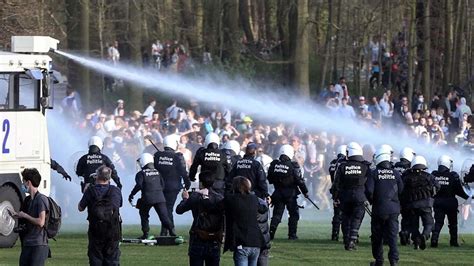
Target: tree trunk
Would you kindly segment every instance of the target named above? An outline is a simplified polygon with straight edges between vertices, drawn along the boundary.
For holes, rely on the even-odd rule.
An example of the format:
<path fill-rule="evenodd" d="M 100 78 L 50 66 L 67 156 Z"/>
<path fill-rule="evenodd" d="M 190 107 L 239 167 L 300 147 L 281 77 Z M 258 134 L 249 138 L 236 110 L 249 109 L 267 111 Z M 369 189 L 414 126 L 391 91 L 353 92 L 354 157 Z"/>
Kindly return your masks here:
<path fill-rule="evenodd" d="M 233 64 L 238 63 L 240 59 L 240 51 L 239 30 L 238 26 L 239 14 L 239 0 L 224 0 L 224 4 L 223 8 L 224 12 L 222 29 L 223 33 L 223 43 L 224 47 L 222 56 L 223 60 Z"/>
<path fill-rule="evenodd" d="M 219 37 L 219 31 L 218 29 L 221 22 L 221 11 L 222 9 L 220 5 L 218 0 L 205 0 L 203 3 L 204 7 L 203 9 L 204 13 L 203 18 L 203 33 L 202 31 L 203 36 L 204 50 L 209 52 L 213 55 L 218 54 L 218 48 L 217 44 L 219 41 L 222 42 Z"/>
<path fill-rule="evenodd" d="M 456 13 L 457 17 L 456 28 L 454 36 L 455 36 L 454 52 L 453 57 L 452 80 L 453 84 L 459 86 L 461 82 L 461 62 L 462 46 L 464 22 L 465 20 L 464 15 L 463 0 L 459 0 L 454 3 L 458 4 Z"/>
<path fill-rule="evenodd" d="M 444 54 L 443 71 L 442 90 L 447 92 L 450 79 L 450 70 L 452 53 L 451 52 L 451 45 L 453 36 L 452 27 L 452 4 L 450 0 L 444 0 L 445 16 L 444 33 Z"/>
<path fill-rule="evenodd" d="M 333 56 L 333 64 L 332 77 L 333 81 L 338 79 L 338 66 L 339 46 L 340 31 L 341 23 L 341 10 L 342 0 L 338 0 L 336 12 L 337 12 L 337 19 L 336 21 L 337 27 L 335 31 L 334 53 Z"/>
<path fill-rule="evenodd" d="M 135 66 L 142 66 L 141 49 L 141 38 L 142 22 L 141 17 L 143 0 L 130 0 L 129 23 L 129 42 L 130 46 L 131 60 Z M 130 83 L 129 88 L 129 97 L 128 101 L 130 106 L 134 110 L 143 110 L 143 89 Z"/>
<path fill-rule="evenodd" d="M 249 4 L 248 0 L 239 0 L 239 11 L 240 23 L 245 34 L 246 40 L 247 38 L 247 43 L 252 44 L 254 43 L 254 38 L 251 27 L 250 21 Z"/>
<path fill-rule="evenodd" d="M 80 41 L 81 51 L 85 56 L 89 55 L 90 48 L 89 45 L 89 26 L 90 6 L 89 0 L 80 0 L 81 8 L 80 33 L 81 38 Z M 82 89 L 81 91 L 83 99 L 83 102 L 87 104 L 91 104 L 90 78 L 90 74 L 89 69 L 85 67 L 81 67 L 80 76 Z"/>
<path fill-rule="evenodd" d="M 409 0 L 409 10 L 410 14 L 409 27 L 409 32 L 408 55 L 408 93 L 407 97 L 410 104 L 411 104 L 412 97 L 414 90 L 414 73 L 415 67 L 414 62 L 416 55 L 416 30 L 415 32 L 416 24 L 416 0 Z"/>
<path fill-rule="evenodd" d="M 183 23 L 183 32 L 185 36 L 188 43 L 189 48 L 191 55 L 193 58 L 197 58 L 200 54 L 197 43 L 196 27 L 193 23 L 193 16 L 191 8 L 191 2 L 188 0 L 181 0 L 181 11 Z"/>
<path fill-rule="evenodd" d="M 332 28 L 333 20 L 332 22 L 333 12 L 333 4 L 332 0 L 328 0 L 328 22 L 326 35 L 325 46 L 325 52 L 323 65 L 321 77 L 321 81 L 320 88 L 324 88 L 327 84 L 326 83 L 326 76 L 328 69 L 329 60 L 331 52 L 331 48 Z"/>
<path fill-rule="evenodd" d="M 297 0 L 297 31 L 295 52 L 294 61 L 294 78 L 295 84 L 300 94 L 308 97 L 310 93 L 309 82 L 309 43 L 308 39 L 309 31 L 308 17 L 309 19 L 308 8 L 308 0 Z"/>
<path fill-rule="evenodd" d="M 423 39 L 424 37 L 423 44 L 423 93 L 426 100 L 429 101 L 431 100 L 431 90 L 430 83 L 431 79 L 430 74 L 430 61 L 431 41 L 430 12 L 431 0 L 424 0 L 424 28 Z"/>
<path fill-rule="evenodd" d="M 269 41 L 273 40 L 273 30 L 272 15 L 274 8 L 274 7 L 272 3 L 274 1 L 270 0 L 263 0 L 265 1 L 264 6 L 265 4 L 265 15 L 264 13 L 265 19 L 265 33 L 267 41 Z"/>
<path fill-rule="evenodd" d="M 265 39 L 265 25 L 265 4 L 264 0 L 258 0 L 257 5 L 258 29 L 258 33 L 257 40 Z"/>

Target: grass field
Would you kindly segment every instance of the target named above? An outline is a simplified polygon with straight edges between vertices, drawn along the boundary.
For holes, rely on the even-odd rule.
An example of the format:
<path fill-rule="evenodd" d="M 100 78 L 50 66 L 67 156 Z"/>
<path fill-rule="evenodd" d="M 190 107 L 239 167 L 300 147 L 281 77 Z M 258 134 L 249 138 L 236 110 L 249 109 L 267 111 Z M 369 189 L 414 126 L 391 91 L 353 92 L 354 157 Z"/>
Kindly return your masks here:
<path fill-rule="evenodd" d="M 330 229 L 328 224 L 309 222 L 301 222 L 299 229 L 299 241 L 289 241 L 285 239 L 287 228 L 285 224 L 281 225 L 277 232 L 276 238 L 272 244 L 270 265 L 368 265 L 372 259 L 369 238 L 369 230 L 367 220 L 361 230 L 361 236 L 358 251 L 346 252 L 341 243 L 328 240 Z M 452 248 L 448 246 L 448 237 L 445 233 L 440 240 L 440 246 L 437 250 L 428 248 L 424 251 L 414 250 L 410 247 L 400 247 L 400 265 L 474 265 L 472 258 L 472 252 L 474 248 L 474 235 L 462 235 L 461 248 Z M 187 249 L 189 245 L 185 244 L 178 246 L 148 246 L 132 244 L 121 244 L 121 265 L 188 265 Z M 57 242 L 51 241 L 51 248 L 54 258 L 47 260 L 47 265 L 87 265 L 87 238 L 84 225 L 74 228 L 68 226 L 66 231 L 59 236 Z M 0 249 L 0 265 L 18 265 L 18 259 L 20 252 L 20 248 L 18 244 L 13 249 Z M 139 226 L 124 226 L 124 237 L 134 237 L 140 235 Z M 232 265 L 232 253 L 225 253 L 221 259 L 222 265 Z M 186 238 L 188 227 L 178 227 L 178 233 Z M 385 248 L 386 263 L 388 264 L 386 255 L 389 249 Z M 156 225 L 152 230 L 158 231 Z"/>

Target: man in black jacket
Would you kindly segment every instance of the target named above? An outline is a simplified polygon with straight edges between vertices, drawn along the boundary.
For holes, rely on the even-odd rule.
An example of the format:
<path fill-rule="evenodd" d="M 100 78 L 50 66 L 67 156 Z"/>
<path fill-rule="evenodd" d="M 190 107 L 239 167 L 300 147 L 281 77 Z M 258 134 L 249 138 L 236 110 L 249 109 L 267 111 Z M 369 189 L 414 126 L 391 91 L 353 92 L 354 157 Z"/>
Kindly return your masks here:
<path fill-rule="evenodd" d="M 197 151 L 192 164 L 190 168 L 189 175 L 190 180 L 194 182 L 196 179 L 195 177 L 197 173 L 198 166 L 201 166 L 201 171 L 210 171 L 214 180 L 213 186 L 216 191 L 224 196 L 225 184 L 225 179 L 228 175 L 230 171 L 230 166 L 227 160 L 227 157 L 224 151 L 220 150 L 219 147 L 220 140 L 218 135 L 214 133 L 209 133 L 205 139 L 205 147 L 207 148 L 202 147 Z"/>
<path fill-rule="evenodd" d="M 410 243 L 410 232 L 409 228 L 410 220 L 408 209 L 406 206 L 406 201 L 402 198 L 400 199 L 401 207 L 401 229 L 399 234 L 400 238 L 400 243 L 404 246 Z M 400 161 L 395 163 L 394 169 L 398 171 L 402 174 L 411 167 L 411 162 L 416 154 L 413 149 L 409 148 L 410 147 L 406 147 L 401 150 L 400 155 Z"/>
<path fill-rule="evenodd" d="M 369 167 L 370 163 L 364 160 L 363 155 L 363 151 L 361 147 L 358 143 L 352 142 L 347 145 L 347 160 L 342 162 L 337 169 L 332 189 L 335 205 L 340 205 L 343 214 L 342 229 L 344 240 L 344 246 L 346 250 L 355 250 L 358 237 L 358 232 L 365 213 L 364 202 L 367 200 L 365 194 L 365 183 L 370 170 Z"/>
<path fill-rule="evenodd" d="M 458 202 L 455 196 L 465 197 L 461 182 L 458 174 L 452 170 L 453 166 L 453 161 L 448 155 L 443 155 L 438 160 L 438 170 L 431 172 L 440 186 L 440 189 L 435 196 L 434 205 L 434 210 L 435 226 L 432 234 L 431 243 L 431 247 L 438 248 L 438 241 L 440 232 L 444 224 L 445 216 L 447 216 L 449 225 L 448 225 L 450 237 L 450 246 L 459 247 L 457 232 L 458 234 L 458 223 L 457 219 L 458 211 Z"/>
<path fill-rule="evenodd" d="M 342 162 L 346 160 L 346 153 L 347 145 L 340 145 L 337 149 L 336 154 L 337 152 L 337 157 L 330 162 L 329 167 L 329 171 L 331 182 L 332 183 L 334 183 L 334 178 L 336 171 L 340 164 Z M 342 212 L 339 205 L 338 204 L 334 204 L 333 211 L 334 212 L 332 220 L 332 231 L 331 240 L 336 241 L 338 242 L 340 229 L 342 221 Z M 334 199 L 333 191 L 334 190 L 330 189 L 330 192 Z"/>
<path fill-rule="evenodd" d="M 128 198 L 129 202 L 131 203 L 135 194 L 141 190 L 142 196 L 137 205 L 138 205 L 141 222 L 141 227 L 143 234 L 140 238 L 146 240 L 149 236 L 149 210 L 153 207 L 157 213 L 161 222 L 163 228 L 168 231 L 169 230 L 171 236 L 176 236 L 174 229 L 174 225 L 168 215 L 168 210 L 167 210 L 165 197 L 163 192 L 164 188 L 164 182 L 159 172 L 155 168 L 153 162 L 153 156 L 148 153 L 143 153 L 139 159 L 139 163 L 142 168 L 142 170 L 137 173 L 135 178 L 136 184 Z"/>
<path fill-rule="evenodd" d="M 112 173 L 111 177 L 114 181 L 119 189 L 121 189 L 122 185 L 112 162 L 107 156 L 101 153 L 103 145 L 102 139 L 96 136 L 90 138 L 88 145 L 89 145 L 89 150 L 88 154 L 82 156 L 79 160 L 76 169 L 76 175 L 81 176 L 85 179 L 81 184 L 81 190 L 83 193 L 88 186 L 94 183 L 94 179 L 93 175 L 99 167 L 104 165 L 111 169 Z"/>
<path fill-rule="evenodd" d="M 375 260 L 371 265 L 379 266 L 383 265 L 384 258 L 383 255 L 383 242 L 385 241 L 389 246 L 389 256 L 390 265 L 397 265 L 399 259 L 399 255 L 397 245 L 397 234 L 399 229 L 398 222 L 398 217 L 400 213 L 400 203 L 399 198 L 403 190 L 403 183 L 399 172 L 393 169 L 391 162 L 391 154 L 383 149 L 379 149 L 375 154 L 374 159 L 376 166 L 369 176 L 366 183 L 366 193 L 368 200 L 372 205 L 371 230 L 371 235 L 372 253 Z"/>
<path fill-rule="evenodd" d="M 308 197 L 308 190 L 302 177 L 301 169 L 297 162 L 291 160 L 294 156 L 294 148 L 290 145 L 283 145 L 280 149 L 280 154 L 279 159 L 273 161 L 269 167 L 268 176 L 269 183 L 274 185 L 275 190 L 271 197 L 271 200 L 274 206 L 270 229 L 270 237 L 273 239 L 278 226 L 281 221 L 283 213 L 286 207 L 289 213 L 288 230 L 288 238 L 291 240 L 297 240 L 297 227 L 299 219 L 299 208 L 297 204 L 297 197 L 301 192 L 306 197 Z"/>
<path fill-rule="evenodd" d="M 410 228 L 411 238 L 414 244 L 415 249 L 421 248 L 423 251 L 426 247 L 426 240 L 428 240 L 432 231 L 434 223 L 432 213 L 432 209 L 434 201 L 433 197 L 439 188 L 439 185 L 434 176 L 425 171 L 427 168 L 427 163 L 425 158 L 421 156 L 415 156 L 412 162 L 412 168 L 405 171 L 402 177 L 404 184 L 404 190 L 402 195 L 407 201 L 406 207 L 410 217 Z M 422 233 L 419 232 L 419 221 L 421 217 L 423 227 Z"/>
<path fill-rule="evenodd" d="M 177 196 L 179 192 L 183 187 L 183 180 L 184 182 L 184 187 L 187 191 L 191 185 L 186 168 L 186 164 L 182 153 L 176 151 L 178 147 L 179 135 L 173 134 L 165 137 L 163 141 L 164 147 L 164 151 L 157 151 L 154 156 L 154 164 L 164 181 L 164 195 L 169 218 L 174 225 L 173 211 Z M 168 235 L 168 231 L 162 226 L 160 236 L 164 236 Z"/>
<path fill-rule="evenodd" d="M 224 198 L 222 194 L 216 192 L 213 187 L 214 178 L 211 172 L 203 171 L 199 176 L 203 189 L 193 192 L 190 195 L 185 189 L 182 193 L 182 200 L 176 208 L 176 214 L 182 214 L 191 210 L 193 217 L 193 222 L 190 231 L 189 247 L 188 252 L 190 265 L 201 265 L 205 264 L 211 266 L 218 266 L 220 262 L 220 250 L 223 236 L 224 216 Z"/>

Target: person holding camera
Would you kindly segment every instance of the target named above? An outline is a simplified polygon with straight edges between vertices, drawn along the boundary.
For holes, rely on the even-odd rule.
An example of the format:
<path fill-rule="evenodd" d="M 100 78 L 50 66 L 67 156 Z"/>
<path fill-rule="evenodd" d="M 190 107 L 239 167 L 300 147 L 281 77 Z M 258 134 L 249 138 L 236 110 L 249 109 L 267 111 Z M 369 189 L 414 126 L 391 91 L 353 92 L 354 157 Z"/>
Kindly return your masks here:
<path fill-rule="evenodd" d="M 96 172 L 94 185 L 86 187 L 83 195 L 78 205 L 78 210 L 81 212 L 87 208 L 89 214 L 87 218 L 89 222 L 88 237 L 89 242 L 88 249 L 89 264 L 94 266 L 109 265 L 119 265 L 120 252 L 119 243 L 122 237 L 121 232 L 121 219 L 119 209 L 122 205 L 122 199 L 121 190 L 117 187 L 110 184 L 110 180 L 112 176 L 113 170 L 106 166 L 100 166 Z"/>
<path fill-rule="evenodd" d="M 213 188 L 214 179 L 212 171 L 202 171 L 199 176 L 199 179 L 202 184 L 203 188 L 197 191 L 190 193 L 184 189 L 182 193 L 182 200 L 176 208 L 176 214 L 182 214 L 188 211 L 192 211 L 193 221 L 190 231 L 189 246 L 188 252 L 190 266 L 199 265 L 216 266 L 220 264 L 220 250 L 223 238 L 224 214 L 224 198 L 222 194 L 218 192 Z"/>
<path fill-rule="evenodd" d="M 19 233 L 21 241 L 21 253 L 19 261 L 19 266 L 38 265 L 44 265 L 49 253 L 48 239 L 45 227 L 46 223 L 46 217 L 49 210 L 49 205 L 48 198 L 39 192 L 38 188 L 41 181 L 41 176 L 37 169 L 33 168 L 26 168 L 21 173 L 23 181 L 21 188 L 23 193 L 28 193 L 30 194 L 25 200 L 21 208 L 20 212 L 9 211 L 11 216 L 19 219 L 19 225 L 15 230 L 15 232 Z"/>

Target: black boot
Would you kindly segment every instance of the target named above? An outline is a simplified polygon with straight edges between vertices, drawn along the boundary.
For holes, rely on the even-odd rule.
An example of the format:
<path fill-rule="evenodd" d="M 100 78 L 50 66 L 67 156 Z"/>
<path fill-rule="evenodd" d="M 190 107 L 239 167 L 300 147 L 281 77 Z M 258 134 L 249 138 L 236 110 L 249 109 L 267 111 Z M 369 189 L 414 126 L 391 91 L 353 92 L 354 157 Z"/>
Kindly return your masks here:
<path fill-rule="evenodd" d="M 167 236 L 168 234 L 168 229 L 167 229 L 162 226 L 161 228 L 160 235 L 161 236 Z"/>
<path fill-rule="evenodd" d="M 338 241 L 339 237 L 339 235 L 338 234 L 333 232 L 332 237 L 331 235 L 331 240 L 334 241 Z"/>
<path fill-rule="evenodd" d="M 433 248 L 437 248 L 438 247 L 438 243 L 439 233 L 433 232 L 431 239 L 431 245 L 429 245 Z"/>
<path fill-rule="evenodd" d="M 458 247 L 460 246 L 458 242 L 458 234 L 457 236 L 458 230 L 457 225 L 453 226 L 449 226 L 450 240 L 450 246 L 454 247 Z"/>
<path fill-rule="evenodd" d="M 146 233 L 144 232 L 142 236 L 138 237 L 138 239 L 140 239 L 144 240 L 148 239 L 149 235 L 147 231 Z"/>
<path fill-rule="evenodd" d="M 270 239 L 273 240 L 276 232 L 277 228 L 276 226 L 270 226 L 270 232 L 269 230 L 270 235 Z"/>
<path fill-rule="evenodd" d="M 406 246 L 409 242 L 409 240 L 408 233 L 403 231 L 402 230 L 399 234 L 400 238 L 400 243 L 402 246 Z"/>
<path fill-rule="evenodd" d="M 426 248 L 426 239 L 424 235 L 421 235 L 420 238 L 419 246 L 421 250 L 425 250 Z"/>
<path fill-rule="evenodd" d="M 459 242 L 458 244 L 458 239 L 457 235 L 453 235 L 455 236 L 451 236 L 450 241 L 450 246 L 453 247 L 460 247 Z"/>
<path fill-rule="evenodd" d="M 346 246 L 345 247 L 346 250 L 351 251 L 358 249 L 356 248 L 356 244 L 354 240 L 350 240 Z"/>
<path fill-rule="evenodd" d="M 169 231 L 169 235 L 172 236 L 177 236 L 174 228 L 171 228 Z"/>

